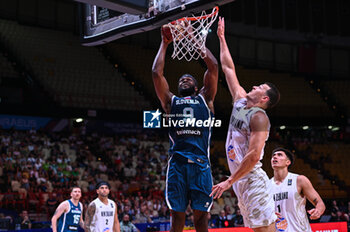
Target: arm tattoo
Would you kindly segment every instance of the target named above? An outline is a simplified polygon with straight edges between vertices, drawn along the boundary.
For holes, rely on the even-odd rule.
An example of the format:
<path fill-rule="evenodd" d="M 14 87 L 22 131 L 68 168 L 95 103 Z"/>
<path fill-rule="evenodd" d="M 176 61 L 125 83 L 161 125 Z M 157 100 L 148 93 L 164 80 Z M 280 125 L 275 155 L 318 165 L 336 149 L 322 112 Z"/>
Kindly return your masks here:
<path fill-rule="evenodd" d="M 314 204 L 317 205 L 318 201 L 316 197 L 313 201 Z"/>
<path fill-rule="evenodd" d="M 93 203 L 89 205 L 87 211 L 86 210 L 85 221 L 85 232 L 91 232 L 90 227 L 92 220 L 96 210 L 96 206 L 95 203 Z"/>

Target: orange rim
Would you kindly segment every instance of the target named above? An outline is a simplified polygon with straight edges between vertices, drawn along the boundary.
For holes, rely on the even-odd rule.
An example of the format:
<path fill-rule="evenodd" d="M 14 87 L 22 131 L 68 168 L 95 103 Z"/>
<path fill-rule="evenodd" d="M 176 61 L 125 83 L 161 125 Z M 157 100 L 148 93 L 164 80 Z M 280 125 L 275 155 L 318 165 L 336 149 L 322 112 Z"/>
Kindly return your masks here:
<path fill-rule="evenodd" d="M 219 8 L 220 7 L 216 6 L 214 7 L 215 11 L 209 14 L 201 16 L 195 17 L 187 17 L 181 18 L 177 20 L 172 21 L 171 24 L 176 24 L 176 22 L 181 21 L 194 21 L 202 19 L 206 19 L 207 18 L 212 17 L 218 13 L 219 9 Z"/>

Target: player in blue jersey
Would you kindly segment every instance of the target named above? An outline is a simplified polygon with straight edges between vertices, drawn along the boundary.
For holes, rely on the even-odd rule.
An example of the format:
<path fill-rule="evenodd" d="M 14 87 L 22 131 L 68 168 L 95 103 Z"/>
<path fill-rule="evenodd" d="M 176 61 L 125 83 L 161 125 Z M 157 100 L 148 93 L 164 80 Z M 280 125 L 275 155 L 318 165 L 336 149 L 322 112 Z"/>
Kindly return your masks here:
<path fill-rule="evenodd" d="M 167 120 L 169 128 L 170 146 L 165 195 L 167 204 L 171 211 L 171 217 L 172 221 L 170 231 L 182 231 L 185 223 L 185 212 L 189 202 L 194 213 L 194 224 L 197 231 L 208 231 L 208 222 L 207 215 L 212 205 L 212 199 L 209 195 L 212 187 L 212 179 L 210 166 L 209 153 L 212 124 L 215 119 L 213 118 L 214 108 L 213 102 L 217 91 L 218 71 L 218 67 L 217 60 L 206 47 L 206 55 L 203 59 L 207 67 L 203 80 L 204 86 L 199 90 L 197 82 L 195 78 L 188 74 L 181 76 L 178 82 L 178 89 L 179 97 L 170 92 L 167 81 L 163 74 L 166 50 L 168 46 L 173 40 L 167 39 L 162 29 L 162 40 L 158 53 L 155 58 L 152 69 L 152 75 L 156 93 L 167 116 Z"/>
<path fill-rule="evenodd" d="M 81 191 L 80 187 L 73 186 L 71 192 L 71 199 L 62 202 L 57 208 L 51 220 L 52 224 L 52 228 L 53 232 L 77 232 L 79 226 L 84 229 L 84 222 L 82 217 L 83 207 L 79 201 L 81 197 Z"/>

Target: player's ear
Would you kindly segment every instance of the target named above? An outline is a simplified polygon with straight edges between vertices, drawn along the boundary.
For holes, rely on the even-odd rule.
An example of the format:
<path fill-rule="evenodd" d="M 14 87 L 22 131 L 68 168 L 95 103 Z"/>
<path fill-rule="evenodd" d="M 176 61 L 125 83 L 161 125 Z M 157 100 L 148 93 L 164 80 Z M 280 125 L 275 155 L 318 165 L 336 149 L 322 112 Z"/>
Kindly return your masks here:
<path fill-rule="evenodd" d="M 265 103 L 266 103 L 271 99 L 266 95 L 262 97 L 262 101 Z"/>
<path fill-rule="evenodd" d="M 288 166 L 291 165 L 291 161 L 288 159 L 287 159 L 286 163 Z"/>
<path fill-rule="evenodd" d="M 268 107 L 270 99 L 266 94 L 265 97 L 264 95 L 261 99 L 261 102 L 265 105 L 267 106 L 265 107 Z"/>

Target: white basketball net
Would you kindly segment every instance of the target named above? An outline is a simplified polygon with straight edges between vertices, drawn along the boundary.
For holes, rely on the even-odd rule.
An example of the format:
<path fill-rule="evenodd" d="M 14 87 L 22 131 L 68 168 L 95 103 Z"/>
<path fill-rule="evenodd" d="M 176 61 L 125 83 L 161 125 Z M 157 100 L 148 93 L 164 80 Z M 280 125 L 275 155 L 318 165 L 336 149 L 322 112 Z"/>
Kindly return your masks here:
<path fill-rule="evenodd" d="M 193 59 L 197 60 L 199 57 L 204 58 L 206 57 L 206 48 L 205 46 L 207 35 L 211 26 L 216 19 L 218 14 L 218 9 L 219 8 L 215 7 L 211 14 L 207 14 L 204 10 L 200 16 L 194 17 L 188 17 L 176 20 L 168 24 L 172 35 L 173 41 L 174 50 L 172 56 L 173 59 L 178 58 L 176 59 L 180 60 L 184 58 L 188 61 Z"/>

